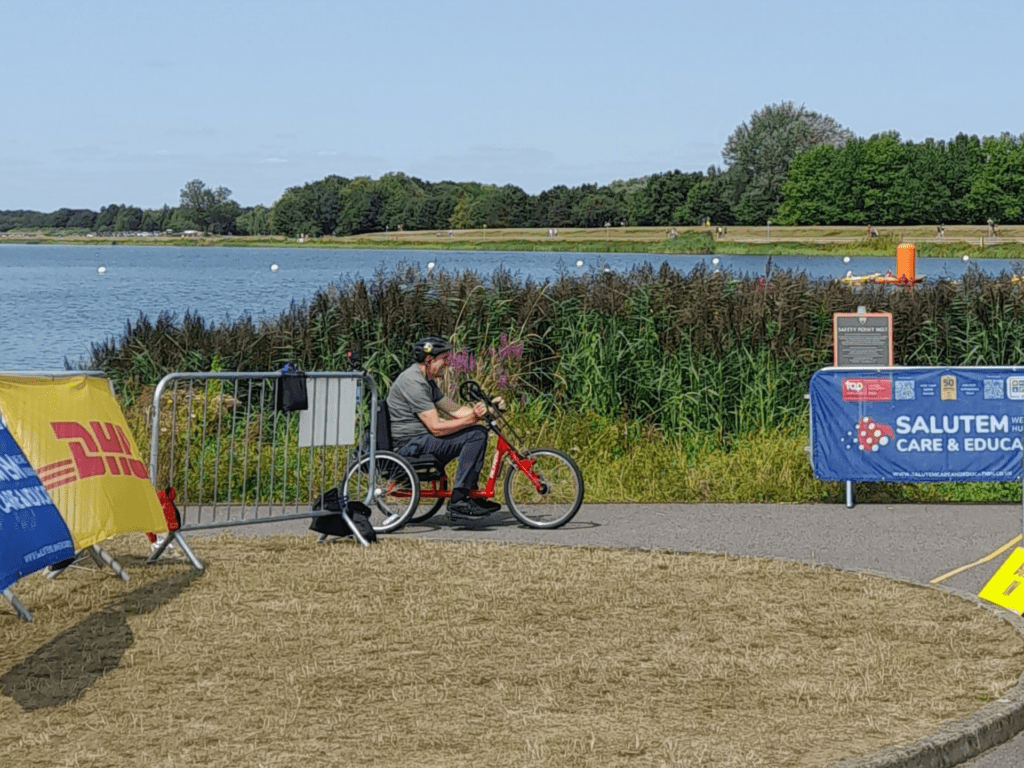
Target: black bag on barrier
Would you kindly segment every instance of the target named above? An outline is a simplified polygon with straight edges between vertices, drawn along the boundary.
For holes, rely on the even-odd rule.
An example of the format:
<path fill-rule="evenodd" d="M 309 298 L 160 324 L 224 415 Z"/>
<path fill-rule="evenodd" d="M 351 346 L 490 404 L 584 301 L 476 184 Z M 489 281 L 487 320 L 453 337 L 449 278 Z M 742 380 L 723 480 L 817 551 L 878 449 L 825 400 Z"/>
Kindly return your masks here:
<path fill-rule="evenodd" d="M 315 501 L 312 507 L 313 511 L 325 510 L 337 513 L 312 518 L 309 530 L 323 534 L 344 537 L 353 536 L 351 530 L 339 513 L 344 509 L 365 540 L 372 543 L 376 541 L 377 535 L 369 520 L 370 509 L 361 502 L 351 500 L 343 504 L 336 487 L 325 493 Z"/>
<path fill-rule="evenodd" d="M 275 404 L 276 410 L 284 412 L 307 410 L 308 404 L 306 381 L 306 374 L 291 364 L 286 364 L 282 370 L 281 377 L 276 381 Z"/>

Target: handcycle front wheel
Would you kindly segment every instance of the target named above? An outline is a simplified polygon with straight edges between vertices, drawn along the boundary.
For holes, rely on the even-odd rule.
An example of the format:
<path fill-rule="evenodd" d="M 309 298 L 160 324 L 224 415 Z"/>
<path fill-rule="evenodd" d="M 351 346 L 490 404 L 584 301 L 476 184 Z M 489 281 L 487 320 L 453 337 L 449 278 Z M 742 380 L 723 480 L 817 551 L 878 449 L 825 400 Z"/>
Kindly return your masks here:
<path fill-rule="evenodd" d="M 579 468 L 569 456 L 555 449 L 541 448 L 524 453 L 523 458 L 534 462 L 531 471 L 542 486 L 538 490 L 532 478 L 514 464 L 508 468 L 504 483 L 504 497 L 509 510 L 521 523 L 531 528 L 553 529 L 567 524 L 578 511 L 582 503 L 584 494 L 584 481 Z"/>
<path fill-rule="evenodd" d="M 342 486 L 342 495 L 349 499 L 366 503 L 370 510 L 370 522 L 376 533 L 388 533 L 399 529 L 409 521 L 419 502 L 419 481 L 415 471 L 407 459 L 397 454 L 385 451 L 377 451 L 375 455 L 376 470 L 371 486 L 369 474 L 370 464 L 368 455 L 360 458 L 347 470 Z"/>

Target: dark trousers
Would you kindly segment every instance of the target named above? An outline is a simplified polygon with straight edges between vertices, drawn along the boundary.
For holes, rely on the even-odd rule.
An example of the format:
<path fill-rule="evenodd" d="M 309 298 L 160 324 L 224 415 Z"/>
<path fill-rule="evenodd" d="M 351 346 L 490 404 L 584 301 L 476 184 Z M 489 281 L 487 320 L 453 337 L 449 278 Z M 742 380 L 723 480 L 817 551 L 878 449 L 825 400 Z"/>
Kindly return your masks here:
<path fill-rule="evenodd" d="M 433 454 L 444 467 L 455 459 L 459 459 L 452 489 L 472 490 L 477 488 L 486 450 L 488 435 L 486 428 L 479 426 L 470 426 L 450 435 L 439 437 L 427 433 L 411 438 L 400 445 L 396 450 L 398 454 L 409 457 L 413 457 L 427 453 Z"/>

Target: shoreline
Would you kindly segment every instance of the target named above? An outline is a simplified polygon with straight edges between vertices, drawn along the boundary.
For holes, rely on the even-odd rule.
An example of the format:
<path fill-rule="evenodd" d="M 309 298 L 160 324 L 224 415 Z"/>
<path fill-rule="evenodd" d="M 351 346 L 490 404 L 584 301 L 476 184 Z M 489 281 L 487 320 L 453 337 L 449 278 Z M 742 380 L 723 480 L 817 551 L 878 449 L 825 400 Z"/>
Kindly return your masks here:
<path fill-rule="evenodd" d="M 282 236 L 257 236 L 105 235 L 57 235 L 47 232 L 0 233 L 0 245 L 55 245 L 113 247 L 120 245 L 178 247 L 290 248 L 507 252 L 598 253 L 636 253 L 658 255 L 789 255 L 822 256 L 848 255 L 894 257 L 900 243 L 914 243 L 918 257 L 956 258 L 965 255 L 976 258 L 1024 259 L 1024 226 L 1001 227 L 999 237 L 988 237 L 985 227 L 965 226 L 947 227 L 945 238 L 937 239 L 932 226 L 877 228 L 878 237 L 867 237 L 861 227 L 730 227 L 722 234 L 708 227 L 666 229 L 662 227 L 633 227 L 559 230 L 555 236 L 542 229 L 450 230 L 446 232 L 387 232 L 345 237 L 289 238 Z"/>

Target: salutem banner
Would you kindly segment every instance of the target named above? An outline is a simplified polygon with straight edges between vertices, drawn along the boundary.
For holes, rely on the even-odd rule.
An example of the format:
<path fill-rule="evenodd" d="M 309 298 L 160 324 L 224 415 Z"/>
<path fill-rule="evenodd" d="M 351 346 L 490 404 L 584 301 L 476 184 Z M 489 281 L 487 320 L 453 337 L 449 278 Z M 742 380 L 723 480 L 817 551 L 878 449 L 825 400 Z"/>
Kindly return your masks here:
<path fill-rule="evenodd" d="M 6 589 L 25 575 L 74 556 L 74 547 L 68 529 L 27 459 L 0 418 L 0 590 Z"/>
<path fill-rule="evenodd" d="M 814 476 L 822 480 L 913 482 L 1010 481 L 1021 478 L 1024 430 L 1024 367 L 910 367 L 873 369 L 829 368 L 816 372 L 810 381 L 811 457 Z"/>

